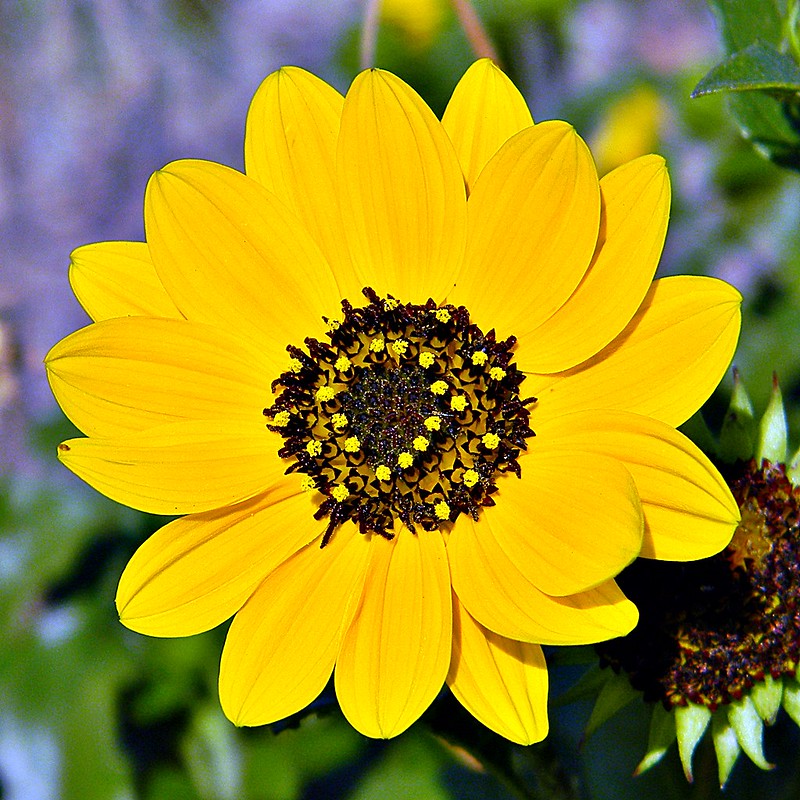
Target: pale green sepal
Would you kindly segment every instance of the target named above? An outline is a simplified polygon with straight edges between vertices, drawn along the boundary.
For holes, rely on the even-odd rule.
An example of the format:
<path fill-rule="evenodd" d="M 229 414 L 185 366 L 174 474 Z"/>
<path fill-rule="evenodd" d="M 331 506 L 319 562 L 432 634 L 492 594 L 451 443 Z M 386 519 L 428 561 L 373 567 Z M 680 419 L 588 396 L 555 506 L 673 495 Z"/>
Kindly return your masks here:
<path fill-rule="evenodd" d="M 584 739 L 588 739 L 596 729 L 634 699 L 642 695 L 632 687 L 627 677 L 621 674 L 613 674 L 611 678 L 603 685 L 586 726 L 584 733 Z"/>
<path fill-rule="evenodd" d="M 711 712 L 706 706 L 691 704 L 684 706 L 678 706 L 675 710 L 675 720 L 679 753 L 687 781 L 693 782 L 692 763 L 692 756 L 697 745 L 705 732 L 711 718 Z"/>
<path fill-rule="evenodd" d="M 602 669 L 598 664 L 594 664 L 567 690 L 551 701 L 554 706 L 559 707 L 578 701 L 598 697 L 606 683 L 615 677 L 615 673 L 609 669 Z M 558 649 L 571 649 L 564 647 Z"/>
<path fill-rule="evenodd" d="M 668 711 L 659 703 L 654 706 L 649 729 L 647 753 L 634 771 L 634 777 L 642 774 L 661 760 L 671 745 L 676 739 L 675 717 L 672 711 Z"/>
<path fill-rule="evenodd" d="M 698 411 L 687 420 L 679 427 L 680 431 L 686 436 L 706 454 L 713 458 L 718 455 L 718 447 L 714 435 L 709 428 L 701 411 Z"/>
<path fill-rule="evenodd" d="M 763 458 L 773 463 L 785 463 L 787 456 L 787 421 L 781 393 L 776 374 L 773 374 L 773 386 L 769 402 L 760 423 L 756 451 L 757 464 L 761 464 Z"/>
<path fill-rule="evenodd" d="M 733 379 L 734 385 L 729 406 L 724 419 L 720 435 L 719 448 L 719 455 L 722 461 L 732 463 L 738 459 L 746 461 L 753 457 L 756 433 L 756 426 L 753 407 L 746 389 L 738 371 L 734 368 Z"/>
<path fill-rule="evenodd" d="M 761 719 L 768 725 L 773 725 L 780 707 L 783 695 L 783 681 L 774 679 L 771 675 L 766 675 L 763 681 L 755 683 L 750 691 L 750 697 Z"/>
<path fill-rule="evenodd" d="M 749 696 L 746 695 L 739 700 L 732 702 L 728 707 L 728 720 L 735 732 L 742 749 L 754 764 L 765 770 L 773 769 L 773 765 L 766 761 L 763 752 L 763 722 Z"/>
<path fill-rule="evenodd" d="M 783 706 L 792 720 L 794 721 L 796 725 L 800 726 L 800 682 L 794 679 L 784 679 Z"/>
<path fill-rule="evenodd" d="M 724 787 L 741 751 L 741 748 L 736 733 L 730 724 L 724 710 L 719 710 L 712 715 L 712 737 L 718 763 L 718 772 L 720 788 Z"/>

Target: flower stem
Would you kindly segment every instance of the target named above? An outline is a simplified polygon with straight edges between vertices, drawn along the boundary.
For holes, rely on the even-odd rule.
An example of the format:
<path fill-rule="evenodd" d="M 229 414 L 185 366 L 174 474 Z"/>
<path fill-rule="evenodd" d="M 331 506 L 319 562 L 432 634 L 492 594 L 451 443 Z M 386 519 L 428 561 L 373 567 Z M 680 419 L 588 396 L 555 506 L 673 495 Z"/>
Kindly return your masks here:
<path fill-rule="evenodd" d="M 362 70 L 375 66 L 375 57 L 377 36 L 380 18 L 380 10 L 381 0 L 365 0 L 364 14 L 364 18 L 360 43 L 359 58 L 359 63 Z"/>
<path fill-rule="evenodd" d="M 489 58 L 499 65 L 499 57 L 481 21 L 470 0 L 451 0 L 451 3 L 473 51 L 478 58 Z"/>

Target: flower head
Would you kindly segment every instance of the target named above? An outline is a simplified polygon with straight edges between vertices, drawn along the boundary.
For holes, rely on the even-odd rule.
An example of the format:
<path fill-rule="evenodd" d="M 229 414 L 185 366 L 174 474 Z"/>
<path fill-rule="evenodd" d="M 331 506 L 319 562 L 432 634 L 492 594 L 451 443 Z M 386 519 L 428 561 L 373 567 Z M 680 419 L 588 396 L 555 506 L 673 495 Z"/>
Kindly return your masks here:
<path fill-rule="evenodd" d="M 346 97 L 301 69 L 285 68 L 266 78 L 251 104 L 245 137 L 246 175 L 207 161 L 176 161 L 152 176 L 145 197 L 146 243 L 99 243 L 74 251 L 71 284 L 94 322 L 56 345 L 46 359 L 52 390 L 69 417 L 87 436 L 60 445 L 60 458 L 76 474 L 115 500 L 152 513 L 181 515 L 140 546 L 121 578 L 116 602 L 124 625 L 152 636 L 184 636 L 207 630 L 234 615 L 222 656 L 219 693 L 225 713 L 239 725 L 267 724 L 302 709 L 322 690 L 333 672 L 340 706 L 353 725 L 368 736 L 395 736 L 415 721 L 447 682 L 458 700 L 487 726 L 517 743 L 539 741 L 547 732 L 547 672 L 540 645 L 590 643 L 628 632 L 638 615 L 613 579 L 636 555 L 684 560 L 707 556 L 727 545 L 739 516 L 729 491 L 709 460 L 675 429 L 705 401 L 729 363 L 738 336 L 740 295 L 722 281 L 691 276 L 653 280 L 667 225 L 670 188 L 662 159 L 650 155 L 625 165 L 599 180 L 587 147 L 567 123 L 534 123 L 520 93 L 492 63 L 480 60 L 461 79 L 440 123 L 413 90 L 391 74 L 372 69 L 357 76 Z"/>

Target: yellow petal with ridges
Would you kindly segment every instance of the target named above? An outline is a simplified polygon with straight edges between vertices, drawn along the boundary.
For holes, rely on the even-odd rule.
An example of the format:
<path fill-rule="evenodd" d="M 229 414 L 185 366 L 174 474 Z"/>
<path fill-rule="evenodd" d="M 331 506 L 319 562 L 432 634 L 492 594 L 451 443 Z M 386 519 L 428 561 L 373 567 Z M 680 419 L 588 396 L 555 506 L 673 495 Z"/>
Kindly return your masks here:
<path fill-rule="evenodd" d="M 706 456 L 684 435 L 658 420 L 626 412 L 612 411 L 591 411 L 572 414 L 550 420 L 537 426 L 537 442 L 545 446 L 590 452 L 612 457 L 623 463 L 632 476 L 641 500 L 646 524 L 641 556 L 676 561 L 684 561 L 708 557 L 720 551 L 729 543 L 739 519 L 737 504 L 722 477 Z"/>
<path fill-rule="evenodd" d="M 472 187 L 485 165 L 505 142 L 518 132 L 534 123 L 525 100 L 509 78 L 490 59 L 480 59 L 471 65 L 455 88 L 442 118 L 442 124 L 452 141 L 461 164 L 468 187 Z"/>
<path fill-rule="evenodd" d="M 486 536 L 496 539 L 499 545 L 539 589 L 550 595 L 563 596 L 587 590 L 615 576 L 640 553 L 643 531 L 643 513 L 631 474 L 615 459 L 576 449 L 560 450 L 537 437 L 530 452 L 520 460 L 522 479 L 509 475 L 497 481 L 498 491 L 493 497 L 497 504 L 482 513 L 481 522 Z"/>
<path fill-rule="evenodd" d="M 128 628 L 147 635 L 170 637 L 192 635 L 215 627 L 236 613 L 268 573 L 319 535 L 319 524 L 312 519 L 316 507 L 311 493 L 301 491 L 299 477 L 291 475 L 282 478 L 265 493 L 242 503 L 209 512 L 182 517 L 162 527 L 142 544 L 128 563 L 120 579 L 116 601 L 121 620 Z"/>
<path fill-rule="evenodd" d="M 287 464 L 276 455 L 283 439 L 265 428 L 264 422 L 217 421 L 193 420 L 154 427 L 142 432 L 109 439 L 87 438 L 69 440 L 59 445 L 58 455 L 61 462 L 87 483 L 113 500 L 136 509 L 156 514 L 175 515 L 203 512 L 240 502 L 263 492 L 282 477 Z"/>
<path fill-rule="evenodd" d="M 454 595 L 453 642 L 453 657 L 447 681 L 454 695 L 465 708 L 484 725 L 505 738 L 525 746 L 540 741 L 548 734 L 547 700 L 548 688 L 547 666 L 540 646 L 501 637 L 482 626 L 468 613 Z"/>
<path fill-rule="evenodd" d="M 638 610 L 623 594 L 612 579 L 588 591 L 564 597 L 552 597 L 541 592 L 521 570 L 522 565 L 515 563 L 485 529 L 485 512 L 479 522 L 464 517 L 458 521 L 448 541 L 448 550 L 454 590 L 470 614 L 483 625 L 501 636 L 516 640 L 549 645 L 588 644 L 625 635 L 634 628 L 638 620 Z"/>
<path fill-rule="evenodd" d="M 441 124 L 418 95 L 400 79 L 380 70 L 367 70 L 356 77 L 344 102 L 337 158 L 337 170 L 344 229 L 358 277 L 364 286 L 371 286 L 380 294 L 390 293 L 405 302 L 424 303 L 430 296 L 440 301 L 454 281 L 461 265 L 466 233 L 466 198 L 462 172 L 452 145 Z"/>
<path fill-rule="evenodd" d="M 170 163 L 149 180 L 145 200 L 145 226 L 147 239 L 158 275 L 180 311 L 189 319 L 231 328 L 255 341 L 272 359 L 284 358 L 286 344 L 301 344 L 306 336 L 322 333 L 321 316 L 335 314 L 339 309 L 339 294 L 333 275 L 319 248 L 295 215 L 277 198 L 253 180 L 229 168 L 210 162 L 188 160 Z"/>
<path fill-rule="evenodd" d="M 377 738 L 390 738 L 403 732 L 422 714 L 443 686 L 451 659 L 452 633 L 452 604 L 447 556 L 440 532 L 419 530 L 414 534 L 397 524 L 392 542 L 372 534 L 370 545 L 372 552 L 361 606 L 343 641 L 335 671 L 336 692 L 345 717 L 362 734 Z"/>
<path fill-rule="evenodd" d="M 87 435 L 108 438 L 164 424 L 191 419 L 221 419 L 266 422 L 262 413 L 271 398 L 270 381 L 282 371 L 283 365 L 274 364 L 249 342 L 224 329 L 180 319 L 128 317 L 101 321 L 67 336 L 52 348 L 45 360 L 50 386 L 60 406 L 76 426 Z"/>
<path fill-rule="evenodd" d="M 519 339 L 516 356 L 517 365 L 524 371 L 545 373 L 567 369 L 589 358 L 608 344 L 629 322 L 640 306 L 650 287 L 662 250 L 668 222 L 670 202 L 670 183 L 663 159 L 657 156 L 645 156 L 615 169 L 600 180 L 602 208 L 599 239 L 590 268 L 574 292 L 550 318 L 534 329 L 524 323 L 516 333 Z"/>
<path fill-rule="evenodd" d="M 221 659 L 219 689 L 221 703 L 226 716 L 238 725 L 264 725 L 286 717 L 303 709 L 320 693 L 330 678 L 343 633 L 351 622 L 363 590 L 371 543 L 348 522 L 338 529 L 324 549 L 314 542 L 284 563 L 268 576 L 236 616 L 229 630 Z"/>
<path fill-rule="evenodd" d="M 360 298 L 361 286 L 353 273 L 348 250 L 343 234 L 336 187 L 336 149 L 344 98 L 339 92 L 309 72 L 296 67 L 283 67 L 264 80 L 254 96 L 248 112 L 245 139 L 245 157 L 246 173 L 282 200 L 299 218 L 314 238 L 334 270 L 341 295 L 354 301 Z"/>
<path fill-rule="evenodd" d="M 468 308 L 475 322 L 484 330 L 496 328 L 500 337 L 516 335 L 519 330 L 531 330 L 556 312 L 576 288 L 590 264 L 597 240 L 600 212 L 600 194 L 597 174 L 588 148 L 567 122 L 547 121 L 525 129 L 505 143 L 480 174 L 468 202 L 469 231 L 464 266 L 451 300 Z"/>
<path fill-rule="evenodd" d="M 146 242 L 110 241 L 81 246 L 73 251 L 70 258 L 69 279 L 74 294 L 89 316 L 95 321 L 130 315 L 181 318 L 180 314 L 157 275 Z"/>
<path fill-rule="evenodd" d="M 539 402 L 530 417 L 533 429 L 540 423 L 569 412 L 593 409 L 622 409 L 657 418 L 673 426 L 681 425 L 705 402 L 726 371 L 736 348 L 741 321 L 741 296 L 737 290 L 723 281 L 707 277 L 676 276 L 655 280 L 641 307 L 629 324 L 609 345 L 587 361 L 569 370 L 552 375 L 530 374 L 524 384 L 524 394 L 537 396 Z"/>

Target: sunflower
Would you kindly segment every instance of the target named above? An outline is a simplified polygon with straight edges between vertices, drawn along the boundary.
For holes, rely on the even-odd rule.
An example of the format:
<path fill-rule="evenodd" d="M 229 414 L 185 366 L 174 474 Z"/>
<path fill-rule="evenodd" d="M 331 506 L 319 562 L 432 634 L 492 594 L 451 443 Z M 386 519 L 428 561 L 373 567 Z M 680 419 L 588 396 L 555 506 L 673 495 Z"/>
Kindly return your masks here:
<path fill-rule="evenodd" d="M 366 736 L 393 737 L 413 723 L 447 683 L 458 700 L 483 724 L 514 742 L 531 743 L 547 735 L 547 671 L 540 644 L 594 643 L 632 630 L 638 613 L 612 578 L 637 556 L 683 560 L 708 556 L 728 544 L 738 519 L 737 505 L 713 465 L 676 428 L 708 397 L 729 364 L 738 335 L 740 294 L 722 281 L 698 277 L 653 278 L 665 235 L 670 193 L 663 159 L 643 156 L 598 179 L 590 152 L 571 126 L 558 120 L 534 124 L 521 94 L 492 62 L 478 61 L 462 77 L 440 122 L 409 85 L 381 70 L 358 74 L 345 97 L 301 68 L 282 68 L 261 84 L 246 119 L 245 175 L 214 162 L 174 161 L 152 177 L 145 195 L 146 243 L 105 241 L 73 252 L 70 283 L 94 323 L 57 343 L 46 359 L 52 391 L 67 415 L 86 436 L 59 445 L 62 463 L 88 483 L 119 503 L 156 514 L 179 515 L 141 545 L 122 575 L 116 599 L 121 619 L 132 630 L 155 636 L 189 636 L 232 618 L 221 660 L 219 688 L 223 711 L 237 725 L 265 725 L 305 708 L 333 678 L 345 718 Z"/>

